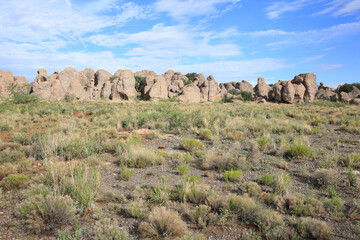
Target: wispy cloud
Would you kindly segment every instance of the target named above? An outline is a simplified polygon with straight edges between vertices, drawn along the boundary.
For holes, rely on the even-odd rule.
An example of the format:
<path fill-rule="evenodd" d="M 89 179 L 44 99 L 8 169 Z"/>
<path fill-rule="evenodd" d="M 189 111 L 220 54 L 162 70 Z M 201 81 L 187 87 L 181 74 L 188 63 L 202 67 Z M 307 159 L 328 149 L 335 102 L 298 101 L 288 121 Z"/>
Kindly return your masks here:
<path fill-rule="evenodd" d="M 296 12 L 310 4 L 317 2 L 316 0 L 296 0 L 291 2 L 287 1 L 280 1 L 272 3 L 270 6 L 265 9 L 267 17 L 270 19 L 276 19 L 280 17 L 284 14 L 290 12 Z"/>
<path fill-rule="evenodd" d="M 336 69 L 344 67 L 343 66 L 343 64 L 320 64 L 322 65 L 318 65 L 318 69 L 323 71 L 327 71 Z"/>
<path fill-rule="evenodd" d="M 326 4 L 326 8 L 314 14 L 317 15 L 322 15 L 331 13 L 334 16 L 346 16 L 356 14 L 360 9 L 360 0 L 334 0 Z"/>

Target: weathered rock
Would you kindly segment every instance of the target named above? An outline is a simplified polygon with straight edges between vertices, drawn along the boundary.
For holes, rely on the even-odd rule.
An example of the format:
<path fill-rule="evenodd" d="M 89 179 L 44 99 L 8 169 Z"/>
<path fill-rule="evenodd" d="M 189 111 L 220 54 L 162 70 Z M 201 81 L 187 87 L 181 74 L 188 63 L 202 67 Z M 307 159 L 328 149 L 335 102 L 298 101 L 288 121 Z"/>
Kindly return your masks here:
<path fill-rule="evenodd" d="M 109 81 L 109 80 L 112 76 L 112 74 L 111 74 L 105 70 L 101 69 L 99 70 L 97 70 L 95 74 L 95 86 L 97 86 L 101 89 L 103 86 L 105 82 Z"/>
<path fill-rule="evenodd" d="M 207 78 L 208 84 L 208 98 L 204 100 L 207 100 L 211 102 L 212 102 L 216 101 L 221 100 L 222 97 L 220 88 L 214 77 L 211 75 Z"/>
<path fill-rule="evenodd" d="M 184 102 L 191 103 L 201 102 L 200 101 L 200 89 L 196 86 L 193 84 L 188 84 L 190 85 L 186 85 L 183 89 L 182 95 L 179 96 L 178 99 Z"/>
<path fill-rule="evenodd" d="M 316 95 L 316 99 L 325 100 L 329 100 L 333 101 L 335 100 L 336 102 L 336 99 L 334 99 L 334 96 L 338 96 L 337 95 L 333 89 L 326 87 L 322 87 L 324 88 L 319 89 Z"/>
<path fill-rule="evenodd" d="M 277 102 L 282 102 L 282 89 L 283 87 L 280 80 L 279 82 L 275 83 L 272 89 L 272 99 Z"/>
<path fill-rule="evenodd" d="M 114 100 L 126 100 L 135 99 L 137 95 L 137 93 L 135 87 L 135 79 L 134 74 L 132 71 L 128 70 L 119 70 L 113 75 L 118 77 L 114 82 L 114 83 L 111 90 L 111 99 Z"/>
<path fill-rule="evenodd" d="M 242 82 L 237 82 L 235 88 L 241 91 L 253 93 L 251 94 L 254 95 L 254 90 L 252 84 L 244 80 L 240 81 Z"/>
<path fill-rule="evenodd" d="M 10 91 L 9 89 L 14 83 L 14 77 L 12 73 L 7 71 L 0 70 L 0 96 L 4 96 L 6 97 L 10 95 Z"/>
<path fill-rule="evenodd" d="M 298 75 L 304 79 L 303 84 L 304 85 L 306 89 L 304 97 L 304 101 L 307 102 L 313 102 L 315 99 L 316 94 L 318 90 L 318 87 L 316 81 L 316 74 L 312 73 L 307 73 Z"/>
<path fill-rule="evenodd" d="M 360 105 L 360 98 L 355 98 L 351 100 L 350 103 L 356 105 Z"/>
<path fill-rule="evenodd" d="M 256 103 L 257 101 L 257 104 L 265 104 L 267 102 L 266 99 L 262 98 L 258 98 L 260 99 L 257 99 Z"/>
<path fill-rule="evenodd" d="M 19 85 L 25 85 L 29 83 L 27 79 L 23 76 L 14 76 L 14 84 Z"/>
<path fill-rule="evenodd" d="M 294 101 L 297 102 L 303 102 L 304 100 L 305 90 L 306 92 L 305 86 L 301 84 L 292 84 L 294 88 L 295 92 L 294 93 Z"/>
<path fill-rule="evenodd" d="M 178 93 L 184 86 L 184 81 L 180 80 L 174 80 L 172 81 L 171 82 L 169 86 L 168 89 L 169 92 Z M 165 81 L 165 82 L 167 86 L 167 83 L 164 77 L 163 77 Z"/>
<path fill-rule="evenodd" d="M 173 70 L 169 70 L 167 71 L 163 74 L 163 75 L 166 81 L 169 82 L 171 81 L 174 74 L 174 71 Z"/>
<path fill-rule="evenodd" d="M 257 80 L 256 92 L 256 96 L 264 99 L 268 99 L 269 97 L 269 92 L 271 88 L 270 87 L 267 83 L 266 85 L 265 79 L 261 77 L 260 76 Z"/>
<path fill-rule="evenodd" d="M 204 75 L 201 73 L 200 73 L 195 77 L 195 81 L 197 81 L 197 84 L 195 84 L 195 82 L 193 83 L 199 87 L 203 85 L 206 80 Z"/>
<path fill-rule="evenodd" d="M 100 97 L 103 99 L 110 99 L 112 86 L 113 86 L 113 82 L 112 84 L 109 80 L 107 83 L 106 81 L 104 85 L 103 83 L 103 86 L 101 90 Z"/>
<path fill-rule="evenodd" d="M 156 76 L 156 73 L 154 71 L 142 70 L 143 71 L 139 71 L 134 74 L 135 77 L 141 77 L 146 78 L 148 76 Z"/>
<path fill-rule="evenodd" d="M 351 99 L 352 100 L 348 94 L 349 93 L 343 92 L 341 92 L 339 97 L 341 101 L 346 103 L 350 103 Z"/>
<path fill-rule="evenodd" d="M 360 90 L 355 86 L 353 86 L 352 91 L 348 93 L 349 97 L 353 99 L 355 98 L 359 98 L 360 96 Z"/>
<path fill-rule="evenodd" d="M 294 84 L 303 84 L 304 80 L 304 78 L 302 76 L 298 75 L 299 76 L 295 76 L 294 78 L 291 82 Z"/>
<path fill-rule="evenodd" d="M 159 75 L 153 78 L 153 82 L 148 85 L 149 86 L 151 86 L 149 90 L 147 92 L 143 99 L 148 100 L 150 100 L 154 101 L 162 99 L 167 99 L 169 96 L 168 92 L 168 88 L 167 83 L 164 77 Z"/>
<path fill-rule="evenodd" d="M 292 85 L 291 81 L 285 81 L 283 82 L 282 83 L 282 98 L 283 102 L 288 103 L 293 103 L 295 99 L 295 90 L 293 84 Z"/>

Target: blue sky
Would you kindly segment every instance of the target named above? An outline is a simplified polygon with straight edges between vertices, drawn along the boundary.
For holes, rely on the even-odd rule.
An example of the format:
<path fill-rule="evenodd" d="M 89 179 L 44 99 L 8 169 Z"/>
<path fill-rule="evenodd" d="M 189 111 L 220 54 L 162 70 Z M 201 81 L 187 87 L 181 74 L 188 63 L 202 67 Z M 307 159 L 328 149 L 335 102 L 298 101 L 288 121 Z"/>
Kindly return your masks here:
<path fill-rule="evenodd" d="M 346 82 L 360 82 L 360 0 L 291 0 L 287 1 L 231 0 L 157 0 L 149 1 L 95 0 L 0 0 L 0 69 L 11 71 L 16 75 L 24 75 L 31 81 L 35 78 L 37 68 L 46 68 L 49 73 L 72 66 L 80 71 L 87 67 L 95 69 L 105 69 L 113 73 L 118 69 L 129 69 L 136 71 L 144 69 L 153 70 L 160 74 L 169 69 L 184 72 L 200 72 L 206 75 L 212 74 L 218 82 L 247 80 L 255 84 L 257 77 L 262 76 L 270 83 L 280 80 L 292 79 L 294 75 L 304 72 L 316 72 L 319 81 L 331 86 Z"/>

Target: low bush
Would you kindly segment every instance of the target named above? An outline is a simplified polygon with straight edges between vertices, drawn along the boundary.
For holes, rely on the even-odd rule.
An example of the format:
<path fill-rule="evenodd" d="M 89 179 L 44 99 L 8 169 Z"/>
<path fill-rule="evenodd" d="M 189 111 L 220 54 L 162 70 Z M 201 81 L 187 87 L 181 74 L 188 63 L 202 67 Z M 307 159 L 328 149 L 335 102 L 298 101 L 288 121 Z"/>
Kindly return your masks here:
<path fill-rule="evenodd" d="M 120 156 L 119 160 L 121 165 L 125 165 L 129 167 L 142 168 L 150 166 L 157 165 L 161 164 L 164 160 L 164 159 L 161 155 L 157 154 L 152 150 L 147 148 L 145 148 L 140 145 L 129 145 L 125 150 Z"/>
<path fill-rule="evenodd" d="M 334 197 L 331 199 L 325 200 L 324 204 L 325 208 L 329 210 L 331 214 L 335 217 L 339 217 L 343 215 L 343 212 L 345 208 L 343 201 L 339 198 L 338 197 Z"/>
<path fill-rule="evenodd" d="M 135 171 L 134 169 L 130 169 L 125 166 L 121 168 L 120 176 L 121 178 L 122 179 L 126 181 L 129 181 L 132 177 L 134 175 Z"/>
<path fill-rule="evenodd" d="M 45 197 L 38 195 L 25 200 L 17 209 L 17 215 L 21 218 L 25 220 L 26 225 L 29 229 L 35 233 L 38 233 L 48 231 L 53 231 L 58 229 L 64 225 L 71 223 L 75 216 L 76 209 L 71 198 L 67 196 L 53 195 L 48 195 Z"/>
<path fill-rule="evenodd" d="M 207 200 L 208 197 L 213 194 L 213 192 L 208 185 L 203 184 L 196 181 L 192 182 L 185 180 L 179 185 L 178 185 L 176 190 L 175 197 L 176 198 L 184 202 L 188 201 L 192 203 L 199 204 L 205 204 Z"/>
<path fill-rule="evenodd" d="M 354 168 L 360 168 L 360 153 L 351 153 L 353 154 L 349 154 L 346 159 L 345 164 L 346 162 L 346 166 Z"/>
<path fill-rule="evenodd" d="M 76 98 L 75 94 L 65 94 L 64 99 L 64 101 L 69 102 L 73 102 Z"/>
<path fill-rule="evenodd" d="M 291 186 L 291 181 L 292 183 L 290 176 L 287 175 L 283 173 L 278 175 L 274 178 L 273 187 L 275 192 L 282 195 L 287 193 Z"/>
<path fill-rule="evenodd" d="M 189 212 L 190 220 L 195 223 L 198 224 L 199 224 L 199 226 L 203 228 L 211 224 L 211 223 L 214 219 L 215 218 L 210 217 L 214 215 L 209 215 L 211 209 L 209 206 L 205 205 L 201 205 L 196 207 Z"/>
<path fill-rule="evenodd" d="M 235 154 L 227 152 L 228 153 L 223 153 L 212 151 L 210 151 L 205 154 L 204 159 L 201 160 L 201 168 L 204 170 L 215 170 L 219 172 L 226 170 L 234 169 L 238 169 L 246 164 L 246 157 L 242 155 Z"/>
<path fill-rule="evenodd" d="M 264 151 L 269 145 L 269 141 L 266 139 L 265 139 L 261 138 L 263 139 L 258 139 L 257 141 L 260 148 L 260 150 Z"/>
<path fill-rule="evenodd" d="M 224 180 L 228 182 L 230 181 L 231 182 L 240 182 L 242 180 L 243 176 L 243 172 L 242 172 L 238 170 L 228 170 L 230 171 L 225 171 L 224 176 Z"/>
<path fill-rule="evenodd" d="M 201 132 L 200 135 L 200 139 L 204 140 L 208 140 L 209 141 L 213 139 L 213 132 L 210 130 L 205 130 Z"/>
<path fill-rule="evenodd" d="M 164 178 L 163 178 L 160 183 L 156 186 L 150 189 L 148 196 L 149 201 L 153 203 L 160 203 L 162 204 L 166 202 L 170 199 L 170 190 L 167 184 L 167 180 Z"/>
<path fill-rule="evenodd" d="M 313 178 L 314 176 L 315 182 L 318 186 L 335 186 L 337 183 L 340 177 L 338 171 L 334 169 L 317 169 L 314 173 Z"/>
<path fill-rule="evenodd" d="M 357 186 L 357 176 L 352 169 L 353 168 L 349 168 L 347 175 L 350 186 L 355 187 Z"/>
<path fill-rule="evenodd" d="M 296 145 L 292 147 L 291 148 L 287 153 L 287 156 L 291 159 L 301 160 L 305 160 L 311 156 L 312 155 L 312 151 L 308 146 L 301 144 L 300 145 Z"/>
<path fill-rule="evenodd" d="M 11 174 L 16 174 L 17 172 L 17 167 L 14 165 L 10 163 L 5 163 L 5 164 L 0 166 L 0 181 L 5 177 L 6 177 Z"/>
<path fill-rule="evenodd" d="M 148 218 L 146 222 L 142 222 L 139 227 L 139 229 L 143 238 L 154 239 L 172 239 L 185 237 L 187 234 L 187 227 L 185 222 L 183 222 L 181 218 L 177 212 L 170 210 L 168 210 L 164 207 L 159 207 L 153 209 Z"/>
<path fill-rule="evenodd" d="M 300 235 L 305 238 L 314 239 L 324 240 L 331 239 L 331 231 L 330 229 L 325 222 L 309 217 L 305 217 L 307 218 L 302 218 L 301 217 L 300 222 L 297 226 L 297 229 Z"/>
<path fill-rule="evenodd" d="M 135 78 L 136 84 L 135 82 L 135 87 L 136 91 L 140 93 L 142 92 L 144 88 L 146 83 L 146 79 L 145 77 L 137 76 Z"/>
<path fill-rule="evenodd" d="M 319 214 L 323 213 L 324 210 L 322 202 L 314 198 L 309 198 L 305 200 L 303 200 L 301 196 L 294 195 L 292 196 L 286 196 L 278 198 L 277 199 L 277 206 L 283 213 L 294 214 L 298 215 L 299 216 L 315 216 Z"/>
<path fill-rule="evenodd" d="M 7 190 L 24 188 L 28 185 L 29 181 L 29 176 L 22 174 L 10 174 L 2 179 L 0 182 L 0 186 Z"/>
<path fill-rule="evenodd" d="M 127 216 L 140 219 L 144 218 L 147 215 L 148 211 L 148 207 L 146 203 L 142 200 L 141 199 L 139 200 L 134 200 L 128 203 L 125 208 L 125 212 Z"/>
<path fill-rule="evenodd" d="M 263 175 L 259 180 L 261 184 L 268 186 L 272 186 L 274 181 L 274 176 L 270 174 L 267 173 Z"/>
<path fill-rule="evenodd" d="M 177 170 L 179 175 L 184 175 L 188 174 L 189 170 L 189 167 L 185 165 L 182 165 L 178 167 Z"/>
<path fill-rule="evenodd" d="M 118 227 L 117 221 L 113 219 L 106 218 L 104 219 L 103 219 L 97 223 L 96 224 L 94 230 L 95 240 L 129 240 L 131 239 L 128 234 L 128 233 Z"/>
<path fill-rule="evenodd" d="M 190 152 L 198 151 L 203 149 L 204 147 L 204 145 L 198 140 L 190 138 L 184 138 L 182 144 L 182 148 Z"/>
<path fill-rule="evenodd" d="M 10 87 L 10 91 L 11 101 L 16 104 L 25 104 L 39 101 L 39 98 L 31 94 L 30 95 L 31 90 L 31 86 L 28 84 L 24 84 L 26 85 L 14 85 Z"/>
<path fill-rule="evenodd" d="M 256 197 L 260 195 L 262 191 L 260 186 L 257 183 L 253 182 L 245 182 L 243 186 L 245 190 L 245 192 L 249 194 L 250 197 Z"/>

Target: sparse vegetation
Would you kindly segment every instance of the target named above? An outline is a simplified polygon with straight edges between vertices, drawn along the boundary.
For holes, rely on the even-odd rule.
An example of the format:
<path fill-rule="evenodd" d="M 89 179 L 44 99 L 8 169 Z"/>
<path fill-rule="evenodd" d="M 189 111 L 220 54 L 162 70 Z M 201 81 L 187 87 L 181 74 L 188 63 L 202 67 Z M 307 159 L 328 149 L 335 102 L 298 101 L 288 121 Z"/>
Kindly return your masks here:
<path fill-rule="evenodd" d="M 241 171 L 237 170 L 228 170 L 230 171 L 225 171 L 224 176 L 224 180 L 228 182 L 228 181 L 233 182 L 239 182 L 241 181 L 243 177 L 243 173 Z"/>
<path fill-rule="evenodd" d="M 199 151 L 197 150 L 201 150 L 205 147 L 204 146 L 199 140 L 189 138 L 185 138 L 184 140 L 183 138 L 182 146 L 184 149 L 190 152 Z"/>

